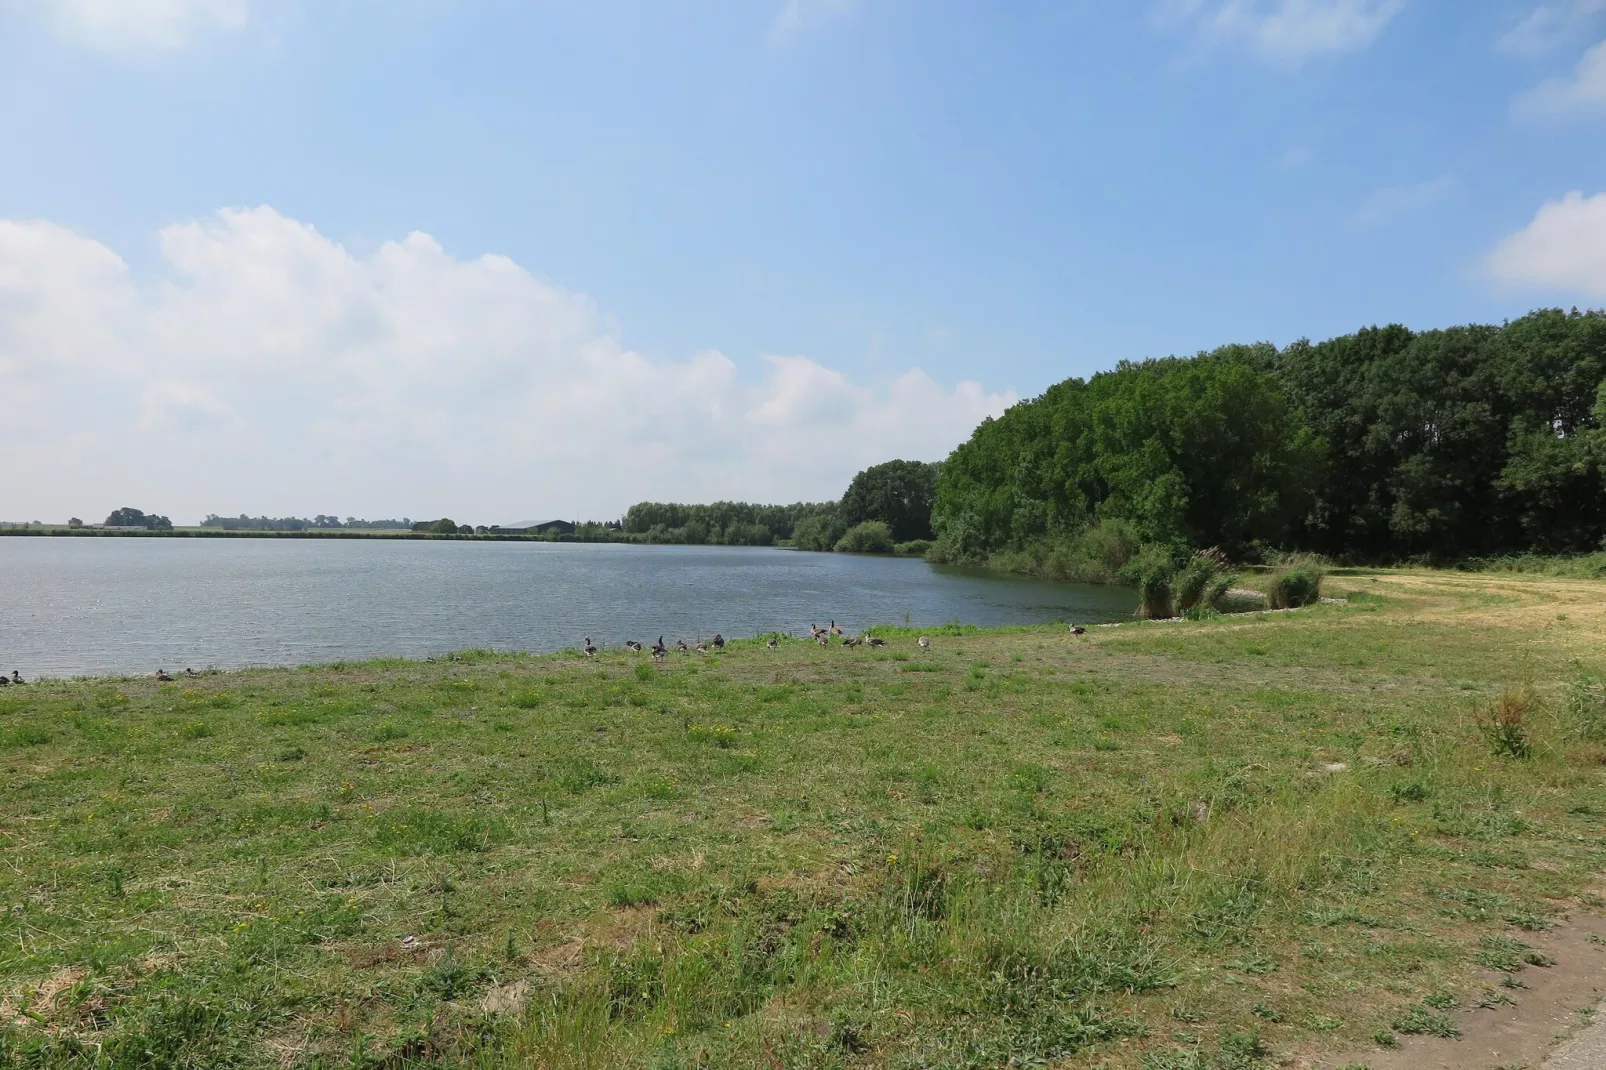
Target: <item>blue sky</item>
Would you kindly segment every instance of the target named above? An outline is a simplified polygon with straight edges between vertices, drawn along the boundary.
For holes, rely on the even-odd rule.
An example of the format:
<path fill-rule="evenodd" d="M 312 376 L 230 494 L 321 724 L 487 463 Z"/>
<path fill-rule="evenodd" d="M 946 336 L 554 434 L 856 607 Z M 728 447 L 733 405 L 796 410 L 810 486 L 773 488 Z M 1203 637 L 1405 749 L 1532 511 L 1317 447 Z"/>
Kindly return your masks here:
<path fill-rule="evenodd" d="M 1538 305 L 1606 302 L 1606 0 L 1322 0 L 960 3 L 937 0 L 753 0 L 749 3 L 455 0 L 0 0 L 0 221 L 0 386 L 37 416 L 0 434 L 37 472 L 5 514 L 106 511 L 130 494 L 180 520 L 208 511 L 607 516 L 640 497 L 832 497 L 858 466 L 898 453 L 939 458 L 982 416 L 1061 379 L 1131 359 L 1263 339 L 1283 343 L 1395 320 L 1417 328 L 1512 317 Z M 490 256 L 519 278 L 510 291 L 484 282 Z M 73 448 L 58 449 L 62 423 L 79 427 Z"/>

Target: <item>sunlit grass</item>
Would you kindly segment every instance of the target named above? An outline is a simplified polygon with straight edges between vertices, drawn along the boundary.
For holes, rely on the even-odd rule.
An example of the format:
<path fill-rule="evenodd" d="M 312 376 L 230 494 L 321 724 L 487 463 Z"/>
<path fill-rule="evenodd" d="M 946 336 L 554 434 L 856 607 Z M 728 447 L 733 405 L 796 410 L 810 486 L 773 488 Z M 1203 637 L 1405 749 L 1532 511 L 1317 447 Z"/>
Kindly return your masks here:
<path fill-rule="evenodd" d="M 1550 588 L 1527 580 L 1511 606 L 1418 575 L 1330 577 L 1330 590 L 1351 600 L 1287 613 L 1089 629 L 872 628 L 883 649 L 744 641 L 710 656 L 521 656 L 478 651 L 430 664 L 400 660 L 207 676 L 163 685 L 142 678 L 34 684 L 0 693 L 2 975 L 5 1063 L 56 1066 L 997 1066 L 1009 1058 L 1116 1066 L 1253 1065 L 1279 1052 L 1435 1025 L 1433 1000 L 1465 988 L 1479 968 L 1539 969 L 1519 946 L 1606 864 L 1595 680 L 1606 674 L 1599 610 L 1568 603 L 1569 619 L 1510 642 L 1489 613 L 1537 613 Z M 1521 688 L 1526 758 L 1491 744 L 1487 712 Z"/>

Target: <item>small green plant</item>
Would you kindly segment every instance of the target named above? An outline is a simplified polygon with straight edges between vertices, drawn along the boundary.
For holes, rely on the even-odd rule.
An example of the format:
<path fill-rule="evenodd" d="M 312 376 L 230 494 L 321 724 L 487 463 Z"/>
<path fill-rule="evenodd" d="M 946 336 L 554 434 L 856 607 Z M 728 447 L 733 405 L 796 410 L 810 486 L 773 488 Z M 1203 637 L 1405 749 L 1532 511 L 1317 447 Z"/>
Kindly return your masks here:
<path fill-rule="evenodd" d="M 1393 1029 L 1398 1033 L 1410 1035 L 1428 1035 L 1443 1038 L 1454 1038 L 1460 1036 L 1460 1031 L 1451 1020 L 1444 1016 L 1433 1012 L 1422 1006 L 1412 1006 L 1392 1023 Z"/>
<path fill-rule="evenodd" d="M 1524 686 L 1506 692 L 1491 706 L 1479 712 L 1479 726 L 1496 755 L 1520 759 L 1530 757 L 1532 748 L 1526 724 L 1529 715 L 1538 708 L 1538 698 L 1530 687 Z"/>

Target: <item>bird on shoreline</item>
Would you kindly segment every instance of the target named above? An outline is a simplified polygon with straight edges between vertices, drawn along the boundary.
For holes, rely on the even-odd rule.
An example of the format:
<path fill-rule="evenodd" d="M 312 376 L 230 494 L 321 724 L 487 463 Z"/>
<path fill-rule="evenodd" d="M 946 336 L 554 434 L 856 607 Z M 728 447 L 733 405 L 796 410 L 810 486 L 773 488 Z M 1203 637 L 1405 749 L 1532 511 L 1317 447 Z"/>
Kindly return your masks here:
<path fill-rule="evenodd" d="M 1086 631 L 1085 627 L 1079 625 L 1071 624 L 1069 628 L 1070 633 L 1074 635 L 1083 635 Z"/>
<path fill-rule="evenodd" d="M 2 674 L 0 674 L 0 686 L 8 686 L 11 682 L 9 678 Z"/>
<path fill-rule="evenodd" d="M 926 636 L 922 636 L 916 641 L 921 650 L 928 650 L 931 645 L 930 639 Z"/>
<path fill-rule="evenodd" d="M 843 631 L 840 627 L 836 625 L 834 619 L 830 621 L 829 632 L 831 636 L 838 637 L 842 635 Z"/>
<path fill-rule="evenodd" d="M 699 641 L 694 647 L 695 651 L 701 654 L 705 654 L 709 652 L 709 648 L 707 644 Z"/>
<path fill-rule="evenodd" d="M 159 682 L 172 682 L 173 678 L 162 669 L 158 669 L 154 678 Z"/>
<path fill-rule="evenodd" d="M 591 637 L 586 637 L 581 651 L 588 657 L 594 658 L 598 654 L 598 649 L 593 643 Z"/>
<path fill-rule="evenodd" d="M 652 658 L 655 662 L 661 662 L 667 657 L 667 648 L 660 646 L 656 646 L 650 649 Z"/>
<path fill-rule="evenodd" d="M 718 650 L 722 650 L 726 644 L 726 641 L 720 633 L 716 632 L 716 635 L 713 637 L 712 642 L 713 647 Z"/>
<path fill-rule="evenodd" d="M 862 642 L 862 639 L 854 637 L 844 637 L 841 641 L 842 646 L 850 648 L 855 646 Z"/>
<path fill-rule="evenodd" d="M 684 654 L 689 652 L 689 648 L 684 639 L 677 639 L 676 647 L 680 652 Z"/>
<path fill-rule="evenodd" d="M 191 668 L 187 667 L 183 670 L 183 675 L 190 677 L 200 676 L 201 675 Z"/>
<path fill-rule="evenodd" d="M 766 641 L 766 647 L 772 651 L 778 649 L 778 637 L 773 635 Z"/>
<path fill-rule="evenodd" d="M 829 646 L 829 637 L 825 632 L 820 632 L 815 635 L 815 640 L 822 648 Z"/>
<path fill-rule="evenodd" d="M 867 628 L 861 640 L 865 642 L 870 646 L 874 648 L 885 646 L 885 641 L 879 638 L 872 637 Z"/>
<path fill-rule="evenodd" d="M 643 649 L 643 645 L 639 642 L 634 640 L 627 640 L 625 644 L 626 647 L 636 653 L 640 653 Z"/>
<path fill-rule="evenodd" d="M 19 672 L 14 669 L 11 674 L 10 679 L 11 684 L 21 685 L 25 682 L 20 676 Z"/>

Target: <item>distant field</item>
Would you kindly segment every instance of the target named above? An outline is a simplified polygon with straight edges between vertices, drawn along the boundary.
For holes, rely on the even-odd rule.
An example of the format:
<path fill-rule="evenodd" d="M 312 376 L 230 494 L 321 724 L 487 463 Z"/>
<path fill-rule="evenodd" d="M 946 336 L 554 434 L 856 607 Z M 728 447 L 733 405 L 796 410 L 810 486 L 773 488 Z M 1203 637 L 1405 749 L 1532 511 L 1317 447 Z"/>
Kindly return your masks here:
<path fill-rule="evenodd" d="M 1356 571 L 1328 578 L 1342 605 L 1205 621 L 941 634 L 928 652 L 891 628 L 886 650 L 747 641 L 710 656 L 522 656 L 476 652 L 433 663 L 391 661 L 203 676 L 32 684 L 0 691 L 1 1066 L 991 1067 L 995 1065 L 1233 1070 L 1449 1028 L 1448 1009 L 1504 997 L 1478 980 L 1494 965 L 1517 987 L 1545 965 L 1524 939 L 1574 913 L 1606 909 L 1606 583 L 1522 575 Z"/>

